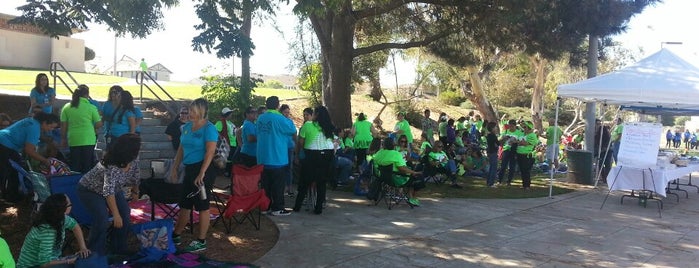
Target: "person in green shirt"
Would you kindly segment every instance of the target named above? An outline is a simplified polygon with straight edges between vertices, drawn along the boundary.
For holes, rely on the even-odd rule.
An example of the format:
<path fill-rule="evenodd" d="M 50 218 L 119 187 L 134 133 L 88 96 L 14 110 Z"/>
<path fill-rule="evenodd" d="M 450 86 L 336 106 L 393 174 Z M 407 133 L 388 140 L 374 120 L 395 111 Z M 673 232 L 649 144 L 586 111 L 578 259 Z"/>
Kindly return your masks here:
<path fill-rule="evenodd" d="M 397 115 L 397 119 L 398 121 L 395 126 L 394 130 L 396 137 L 401 137 L 399 136 L 404 135 L 407 137 L 409 148 L 410 146 L 413 142 L 413 136 L 408 122 L 405 118 L 405 112 L 399 112 Z"/>
<path fill-rule="evenodd" d="M 503 132 L 500 135 L 499 143 L 502 144 L 502 152 L 500 170 L 498 174 L 498 184 L 504 183 L 503 182 L 505 171 L 508 171 L 507 182 L 507 186 L 511 185 L 515 172 L 515 168 L 517 164 L 516 159 L 516 149 L 518 145 L 517 141 L 523 136 L 523 132 L 516 126 L 516 120 L 510 119 L 505 127 Z"/>
<path fill-rule="evenodd" d="M 12 256 L 11 252 L 7 243 L 1 236 L 0 238 L 0 267 L 3 268 L 8 267 L 6 268 L 11 268 L 15 267 L 16 264 Z"/>
<path fill-rule="evenodd" d="M 448 118 L 445 112 L 440 113 L 440 114 L 438 126 L 438 132 L 439 140 L 443 143 L 445 143 L 447 138 L 447 124 Z"/>
<path fill-rule="evenodd" d="M 69 198 L 64 194 L 55 194 L 48 197 L 40 208 L 37 216 L 32 223 L 32 227 L 26 237 L 22 246 L 17 264 L 17 268 L 30 267 L 62 265 L 73 265 L 79 258 L 83 259 L 88 257 L 91 252 L 87 249 L 81 228 L 73 218 L 67 215 L 71 212 L 72 205 Z M 65 242 L 65 230 L 72 230 L 77 242 L 79 246 L 79 250 L 75 255 L 65 258 L 61 258 L 63 246 Z"/>
<path fill-rule="evenodd" d="M 428 139 L 427 139 L 432 145 L 434 142 L 434 131 L 436 128 L 436 122 L 434 121 L 430 118 L 431 112 L 429 109 L 425 109 L 427 110 L 424 110 L 424 116 L 421 123 L 423 133 L 426 133 Z"/>
<path fill-rule="evenodd" d="M 96 107 L 89 102 L 89 88 L 84 85 L 80 85 L 73 93 L 71 102 L 64 105 L 61 111 L 60 119 L 61 123 L 61 142 L 63 147 L 69 146 L 70 152 L 70 169 L 81 173 L 85 173 L 92 169 L 96 162 L 95 155 L 96 133 L 95 129 L 102 126 L 101 118 Z"/>
<path fill-rule="evenodd" d="M 383 140 L 383 148 L 374 154 L 373 157 L 374 168 L 377 169 L 381 166 L 393 165 L 393 169 L 394 173 L 393 177 L 395 185 L 408 187 L 408 202 L 413 206 L 418 206 L 421 204 L 415 195 L 416 191 L 421 189 L 425 186 L 418 177 L 423 173 L 414 171 L 407 167 L 406 161 L 400 153 L 396 150 L 395 145 L 392 139 L 388 138 Z"/>
<path fill-rule="evenodd" d="M 611 135 L 611 139 L 613 148 L 613 152 L 612 156 L 615 163 L 617 162 L 617 158 L 620 147 L 620 141 L 622 136 L 623 128 L 623 121 L 621 118 L 617 118 L 615 124 L 616 122 L 616 124 L 612 131 Z"/>
<path fill-rule="evenodd" d="M 534 163 L 534 158 L 532 155 L 536 146 L 539 142 L 537 135 L 533 131 L 533 123 L 530 121 L 523 121 L 521 125 L 524 134 L 523 138 L 519 140 L 518 145 L 516 150 L 517 154 L 517 163 L 518 163 L 522 179 L 522 188 L 526 190 L 530 189 L 531 181 L 531 169 Z"/>
<path fill-rule="evenodd" d="M 458 185 L 456 181 L 457 177 L 457 169 L 456 162 L 448 157 L 444 150 L 444 144 L 440 141 L 436 141 L 432 151 L 428 155 L 429 166 L 436 168 L 438 173 L 447 174 L 452 182 L 451 187 L 459 189 L 463 186 Z"/>
<path fill-rule="evenodd" d="M 480 150 L 476 149 L 471 149 L 469 155 L 465 157 L 462 163 L 466 170 L 468 175 L 473 176 L 486 177 L 489 170 L 489 166 L 488 159 L 484 156 Z"/>
<path fill-rule="evenodd" d="M 547 161 L 553 160 L 553 166 L 550 167 L 554 170 L 558 167 L 559 161 L 559 157 L 558 159 L 560 149 L 559 144 L 563 135 L 563 132 L 561 128 L 555 125 L 555 119 L 551 118 L 548 121 L 549 125 L 543 134 L 542 137 L 546 138 L 546 150 L 545 157 Z"/>
<path fill-rule="evenodd" d="M 351 135 L 354 139 L 353 142 L 355 150 L 357 161 L 357 166 L 360 166 L 366 159 L 368 149 L 372 141 L 377 134 L 377 132 L 370 121 L 368 121 L 366 115 L 363 113 L 359 113 L 357 120 L 353 125 L 351 131 Z"/>

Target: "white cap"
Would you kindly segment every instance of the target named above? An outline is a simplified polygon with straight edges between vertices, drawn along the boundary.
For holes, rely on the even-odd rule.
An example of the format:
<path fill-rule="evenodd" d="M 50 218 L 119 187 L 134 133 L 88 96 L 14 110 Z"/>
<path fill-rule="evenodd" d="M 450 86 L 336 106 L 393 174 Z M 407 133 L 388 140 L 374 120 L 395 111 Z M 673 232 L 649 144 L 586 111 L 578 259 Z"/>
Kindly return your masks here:
<path fill-rule="evenodd" d="M 226 107 L 222 109 L 221 114 L 224 115 L 228 113 L 233 112 L 233 110 L 229 109 L 231 108 Z"/>

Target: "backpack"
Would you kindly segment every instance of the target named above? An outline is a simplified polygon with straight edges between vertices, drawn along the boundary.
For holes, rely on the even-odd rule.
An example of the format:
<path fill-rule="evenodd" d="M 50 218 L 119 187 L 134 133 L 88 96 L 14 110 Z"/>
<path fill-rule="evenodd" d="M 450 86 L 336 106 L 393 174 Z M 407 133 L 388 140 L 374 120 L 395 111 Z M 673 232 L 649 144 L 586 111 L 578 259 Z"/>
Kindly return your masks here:
<path fill-rule="evenodd" d="M 224 119 L 222 122 L 222 128 L 219 134 L 216 146 L 216 149 L 214 157 L 213 162 L 216 167 L 223 170 L 226 166 L 229 154 L 230 154 L 230 146 L 227 135 L 228 135 L 228 128 L 227 123 Z"/>

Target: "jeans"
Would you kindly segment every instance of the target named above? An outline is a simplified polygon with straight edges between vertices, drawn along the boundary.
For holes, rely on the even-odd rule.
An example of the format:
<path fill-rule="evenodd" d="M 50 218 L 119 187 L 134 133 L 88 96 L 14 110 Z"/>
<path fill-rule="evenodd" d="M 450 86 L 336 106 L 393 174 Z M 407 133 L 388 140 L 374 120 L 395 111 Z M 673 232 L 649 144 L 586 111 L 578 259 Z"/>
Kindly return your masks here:
<path fill-rule="evenodd" d="M 348 158 L 340 156 L 337 156 L 336 159 L 335 167 L 338 171 L 337 174 L 337 182 L 342 183 L 346 183 L 349 181 L 349 177 L 352 170 L 353 164 L 352 160 Z"/>
<path fill-rule="evenodd" d="M 498 180 L 501 184 L 504 178 L 505 170 L 509 169 L 507 180 L 507 183 L 511 183 L 513 179 L 517 163 L 515 157 L 516 159 L 516 152 L 511 149 L 502 152 L 502 160 L 499 173 L 498 174 Z"/>
<path fill-rule="evenodd" d="M 614 163 L 617 163 L 617 158 L 620 146 L 620 141 L 617 141 L 612 143 L 613 157 Z"/>
<path fill-rule="evenodd" d="M 83 174 L 88 172 L 94 167 L 95 163 L 95 145 L 87 145 L 83 146 L 70 146 L 70 164 L 71 170 L 79 172 Z"/>
<path fill-rule="evenodd" d="M 272 211 L 278 211 L 284 209 L 284 190 L 286 177 L 288 174 L 289 165 L 285 165 L 287 166 L 271 168 L 265 166 L 262 173 L 262 186 L 265 191 L 267 196 L 271 201 L 271 205 L 270 207 Z"/>
<path fill-rule="evenodd" d="M 93 192 L 82 186 L 78 185 L 77 193 L 80 200 L 85 207 L 87 211 L 92 217 L 93 221 L 87 241 L 87 247 L 93 252 L 102 255 L 106 255 L 107 251 L 106 243 L 107 241 L 107 232 L 111 224 L 109 214 L 106 198 L 100 194 Z M 124 225 L 120 228 L 114 228 L 111 232 L 111 243 L 110 247 L 111 253 L 120 254 L 124 253 L 128 250 L 127 243 L 127 238 L 130 222 L 130 208 L 122 190 L 118 191 L 114 195 L 119 214 L 122 219 Z"/>
<path fill-rule="evenodd" d="M 497 174 L 498 164 L 498 156 L 497 152 L 493 152 L 495 153 L 488 153 L 489 166 L 489 170 L 487 178 L 487 184 L 488 186 L 492 186 L 495 182 Z"/>

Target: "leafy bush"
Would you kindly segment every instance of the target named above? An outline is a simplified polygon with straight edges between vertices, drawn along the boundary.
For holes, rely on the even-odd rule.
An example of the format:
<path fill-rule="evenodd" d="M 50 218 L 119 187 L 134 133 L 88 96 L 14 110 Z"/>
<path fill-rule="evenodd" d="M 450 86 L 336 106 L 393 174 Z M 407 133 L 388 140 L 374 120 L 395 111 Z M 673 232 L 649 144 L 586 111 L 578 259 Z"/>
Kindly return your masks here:
<path fill-rule="evenodd" d="M 308 103 L 310 107 L 314 107 L 318 106 L 322 104 L 322 68 L 319 63 L 316 63 L 304 66 L 303 66 L 299 74 L 299 89 L 309 93 Z"/>
<path fill-rule="evenodd" d="M 263 82 L 256 85 L 259 87 L 276 89 L 280 89 L 284 88 L 284 86 L 282 82 L 277 80 L 268 80 Z"/>
<path fill-rule="evenodd" d="M 444 91 L 440 93 L 438 97 L 439 101 L 445 104 L 455 106 L 459 106 L 462 102 L 466 101 L 466 97 L 464 97 L 461 93 L 454 91 Z"/>
<path fill-rule="evenodd" d="M 256 107 L 264 105 L 265 97 L 253 95 L 251 100 L 245 100 L 240 92 L 240 78 L 228 75 L 216 75 L 212 76 L 203 76 L 202 79 L 206 82 L 202 87 L 201 95 L 209 101 L 209 120 L 214 121 L 218 119 L 221 110 L 225 107 L 232 109 L 233 113 L 231 120 L 238 126 L 244 119 L 244 111 L 249 106 Z"/>

